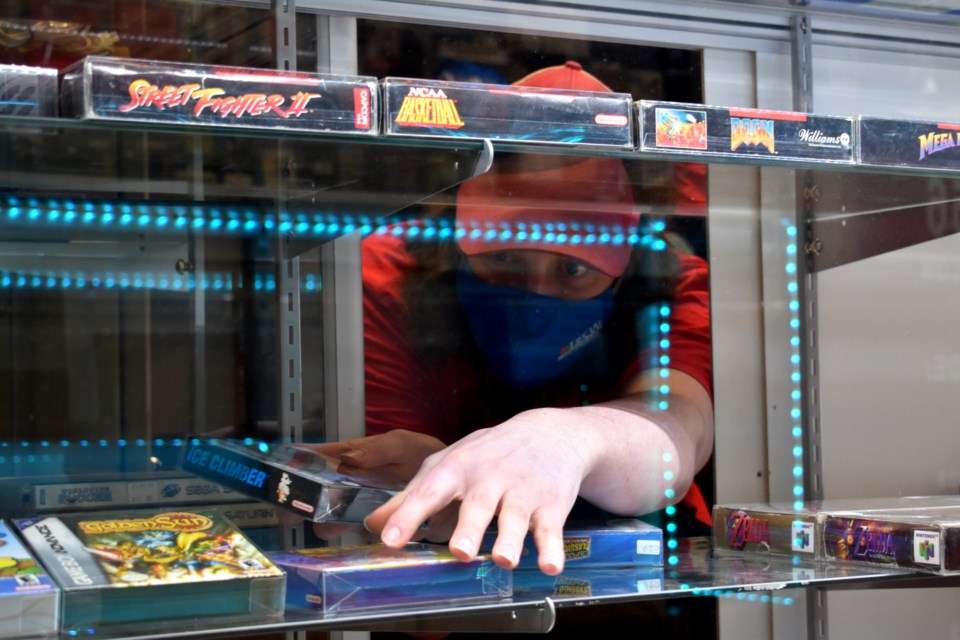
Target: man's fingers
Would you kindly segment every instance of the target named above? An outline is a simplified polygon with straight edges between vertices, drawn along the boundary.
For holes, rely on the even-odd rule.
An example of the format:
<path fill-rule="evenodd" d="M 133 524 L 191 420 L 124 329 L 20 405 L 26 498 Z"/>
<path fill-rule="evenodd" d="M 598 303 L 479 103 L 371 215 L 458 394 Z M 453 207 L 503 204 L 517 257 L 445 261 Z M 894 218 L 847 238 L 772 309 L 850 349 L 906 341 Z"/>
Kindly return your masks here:
<path fill-rule="evenodd" d="M 548 575 L 559 575 L 563 569 L 565 557 L 563 542 L 563 525 L 566 517 L 562 514 L 541 510 L 534 515 L 531 528 L 538 553 L 538 565 L 541 571 Z"/>
<path fill-rule="evenodd" d="M 484 482 L 479 486 L 475 487 L 462 498 L 457 525 L 451 537 L 449 545 L 451 551 L 458 559 L 466 561 L 474 558 L 478 552 L 483 537 L 497 511 L 503 493 L 494 487 L 489 487 Z"/>
<path fill-rule="evenodd" d="M 530 511 L 520 505 L 505 502 L 500 509 L 497 521 L 498 536 L 493 548 L 493 556 L 496 563 L 506 568 L 514 568 L 519 563 L 523 547 L 523 543 L 530 527 Z"/>

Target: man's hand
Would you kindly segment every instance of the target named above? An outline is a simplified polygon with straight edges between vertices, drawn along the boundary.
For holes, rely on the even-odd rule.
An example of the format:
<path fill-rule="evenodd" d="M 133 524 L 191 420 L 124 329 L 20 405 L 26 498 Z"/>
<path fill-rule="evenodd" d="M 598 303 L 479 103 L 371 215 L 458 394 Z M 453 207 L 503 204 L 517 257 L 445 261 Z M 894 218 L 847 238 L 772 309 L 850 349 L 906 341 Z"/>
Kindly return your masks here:
<path fill-rule="evenodd" d="M 431 538 L 453 526 L 452 511 L 459 502 L 458 516 L 449 544 L 452 553 L 463 561 L 475 557 L 484 534 L 493 519 L 497 517 L 498 536 L 492 552 L 495 560 L 501 566 L 512 568 L 518 564 L 526 533 L 532 530 L 538 550 L 538 565 L 545 574 L 556 575 L 562 571 L 564 562 L 562 535 L 563 524 L 577 496 L 581 481 L 589 470 L 593 453 L 589 442 L 562 420 L 554 420 L 558 410 L 540 409 L 524 413 L 496 427 L 475 432 L 447 448 L 427 458 L 420 470 L 404 490 L 369 516 L 367 523 L 371 530 L 380 532 L 384 543 L 396 549 L 417 536 L 422 523 L 429 521 Z"/>

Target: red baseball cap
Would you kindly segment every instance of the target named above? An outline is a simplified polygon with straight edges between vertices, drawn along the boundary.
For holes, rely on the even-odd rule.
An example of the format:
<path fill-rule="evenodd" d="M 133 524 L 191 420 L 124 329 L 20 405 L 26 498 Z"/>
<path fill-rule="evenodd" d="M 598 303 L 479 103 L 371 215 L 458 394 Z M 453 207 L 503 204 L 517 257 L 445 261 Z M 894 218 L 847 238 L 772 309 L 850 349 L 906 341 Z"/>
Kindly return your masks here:
<path fill-rule="evenodd" d="M 564 89 L 583 91 L 612 92 L 611 88 L 591 74 L 583 70 L 581 64 L 575 61 L 568 61 L 562 65 L 549 67 L 532 72 L 523 78 L 513 83 L 516 86 Z"/>
<path fill-rule="evenodd" d="M 562 254 L 581 261 L 612 277 L 621 276 L 629 261 L 633 247 L 626 238 L 637 228 L 641 214 L 636 210 L 629 176 L 618 158 L 574 158 L 550 155 L 510 156 L 503 162 L 498 162 L 490 172 L 462 184 L 457 195 L 456 220 L 459 248 L 467 255 L 508 250 L 532 249 Z M 514 84 L 524 86 L 610 92 L 609 88 L 575 62 L 571 62 L 533 72 Z"/>

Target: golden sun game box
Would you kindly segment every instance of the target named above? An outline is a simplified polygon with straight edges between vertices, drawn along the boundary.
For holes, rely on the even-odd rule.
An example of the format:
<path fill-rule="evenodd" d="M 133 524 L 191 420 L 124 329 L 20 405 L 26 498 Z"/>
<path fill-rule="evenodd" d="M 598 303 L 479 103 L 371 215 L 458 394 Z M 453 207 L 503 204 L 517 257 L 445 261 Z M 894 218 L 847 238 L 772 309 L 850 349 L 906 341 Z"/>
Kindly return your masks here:
<path fill-rule="evenodd" d="M 272 619 L 283 613 L 285 581 L 283 572 L 215 509 L 184 510 L 174 511 L 101 512 L 14 520 L 15 526 L 62 590 L 61 618 L 63 632 L 94 633 L 99 626 L 135 625 L 150 621 L 217 617 L 252 619 Z"/>
<path fill-rule="evenodd" d="M 422 136 L 461 139 L 486 139 L 518 142 L 627 148 L 634 147 L 632 101 L 630 94 L 521 86 L 398 78 L 390 77 L 382 81 L 384 134 L 396 136 Z"/>
<path fill-rule="evenodd" d="M 13 530 L 4 522 L 0 520 L 0 638 L 45 636 L 54 634 L 58 631 L 59 615 L 59 590 L 48 574 L 21 542 Z"/>
<path fill-rule="evenodd" d="M 462 604 L 480 601 L 497 601 L 512 595 L 512 572 L 496 565 L 489 555 L 480 555 L 468 563 L 457 560 L 445 546 L 425 543 L 411 543 L 399 549 L 391 549 L 381 544 L 305 549 L 270 554 L 272 560 L 288 572 L 288 604 L 292 607 L 308 607 L 322 610 L 325 614 L 416 605 Z"/>
<path fill-rule="evenodd" d="M 343 470 L 338 461 L 305 448 L 287 444 L 273 444 L 232 440 L 191 438 L 185 443 L 179 465 L 184 470 L 202 476 L 246 495 L 278 506 L 315 522 L 332 522 L 360 525 L 368 515 L 402 489 L 404 485 L 358 470 L 349 474 Z"/>
<path fill-rule="evenodd" d="M 302 130 L 347 134 L 377 135 L 378 131 L 377 83 L 375 78 L 201 64 L 177 63 L 90 56 L 64 70 L 61 85 L 61 107 L 63 115 L 84 118 Z"/>

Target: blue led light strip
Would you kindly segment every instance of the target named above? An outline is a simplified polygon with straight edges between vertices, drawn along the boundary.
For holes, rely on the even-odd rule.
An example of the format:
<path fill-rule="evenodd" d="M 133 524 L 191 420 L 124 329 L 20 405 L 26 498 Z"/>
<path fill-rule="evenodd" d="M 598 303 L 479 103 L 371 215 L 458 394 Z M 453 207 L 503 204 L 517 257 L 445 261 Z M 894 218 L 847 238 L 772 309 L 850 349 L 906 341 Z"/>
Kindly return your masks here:
<path fill-rule="evenodd" d="M 784 221 L 787 238 L 785 261 L 785 269 L 788 281 L 787 286 L 789 318 L 789 329 L 790 353 L 789 364 L 791 388 L 790 395 L 791 399 L 790 410 L 793 461 L 792 472 L 794 483 L 792 490 L 794 510 L 799 511 L 804 508 L 804 497 L 803 478 L 804 474 L 803 453 L 803 429 L 801 425 L 803 393 L 802 389 L 801 354 L 801 329 L 799 291 L 799 284 L 797 272 L 797 229 L 794 224 Z"/>

